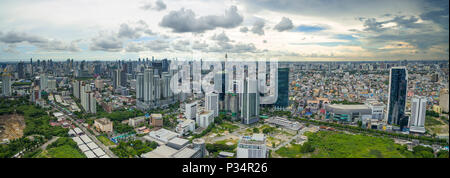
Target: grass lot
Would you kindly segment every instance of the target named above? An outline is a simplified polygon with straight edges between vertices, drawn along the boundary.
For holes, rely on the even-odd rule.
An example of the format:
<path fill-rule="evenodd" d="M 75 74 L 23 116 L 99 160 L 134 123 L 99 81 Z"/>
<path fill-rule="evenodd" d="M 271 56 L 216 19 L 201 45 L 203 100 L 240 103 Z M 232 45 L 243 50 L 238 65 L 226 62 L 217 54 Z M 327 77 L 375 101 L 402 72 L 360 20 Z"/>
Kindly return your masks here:
<path fill-rule="evenodd" d="M 230 133 L 239 128 L 238 126 L 232 124 L 227 122 L 224 122 L 219 125 L 215 125 L 217 126 L 211 131 L 214 133 L 215 133 L 219 134 L 224 132 L 227 131 Z"/>
<path fill-rule="evenodd" d="M 105 146 L 108 146 L 115 145 L 115 143 L 111 141 L 111 140 L 104 136 L 98 136 L 97 139 L 101 141 Z"/>
<path fill-rule="evenodd" d="M 304 133 L 308 136 L 309 144 L 312 148 L 313 152 L 302 151 L 302 145 L 291 145 L 277 150 L 276 153 L 283 157 L 288 157 L 295 158 L 302 157 L 325 158 L 402 158 L 407 156 L 403 155 L 399 150 L 400 145 L 394 143 L 393 139 L 387 138 L 373 137 L 361 135 L 351 135 L 338 132 L 321 131 L 316 133 Z"/>
<path fill-rule="evenodd" d="M 292 145 L 288 146 L 290 147 L 285 146 L 276 151 L 276 153 L 283 157 L 294 158 L 300 158 L 304 155 L 300 152 L 301 145 L 298 145 L 294 144 Z"/>
<path fill-rule="evenodd" d="M 35 156 L 38 158 L 86 158 L 86 156 L 78 151 L 78 150 L 74 148 L 69 145 L 65 145 L 57 147 L 56 147 L 45 150 Z"/>

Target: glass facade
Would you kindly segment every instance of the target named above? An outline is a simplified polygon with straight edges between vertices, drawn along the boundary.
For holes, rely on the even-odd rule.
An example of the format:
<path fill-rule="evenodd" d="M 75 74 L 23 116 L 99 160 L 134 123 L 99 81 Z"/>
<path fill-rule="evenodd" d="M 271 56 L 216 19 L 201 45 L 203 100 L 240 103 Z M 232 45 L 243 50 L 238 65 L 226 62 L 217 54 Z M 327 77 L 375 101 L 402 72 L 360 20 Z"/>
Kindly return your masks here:
<path fill-rule="evenodd" d="M 275 102 L 275 107 L 279 107 L 284 108 L 288 107 L 289 103 L 288 104 L 289 98 L 289 68 L 278 68 L 278 94 L 276 104 Z"/>
<path fill-rule="evenodd" d="M 401 125 L 400 121 L 403 116 L 404 116 L 405 112 L 406 101 L 407 91 L 407 72 L 406 68 L 391 68 L 390 81 L 390 83 L 389 88 L 390 86 L 388 109 L 388 119 L 387 117 L 388 124 Z"/>

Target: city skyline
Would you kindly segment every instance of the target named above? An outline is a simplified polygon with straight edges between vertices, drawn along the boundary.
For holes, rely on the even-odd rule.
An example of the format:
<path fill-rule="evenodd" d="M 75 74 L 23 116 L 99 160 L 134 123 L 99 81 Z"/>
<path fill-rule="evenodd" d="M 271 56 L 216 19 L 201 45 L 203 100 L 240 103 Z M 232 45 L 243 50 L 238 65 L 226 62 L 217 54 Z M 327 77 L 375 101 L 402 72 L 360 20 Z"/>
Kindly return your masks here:
<path fill-rule="evenodd" d="M 0 24 L 0 61 L 17 61 L 31 58 L 42 59 L 64 60 L 69 58 L 79 60 L 100 60 L 133 59 L 155 56 L 156 58 L 203 59 L 222 59 L 224 53 L 228 53 L 231 58 L 247 60 L 265 58 L 275 58 L 281 61 L 325 61 L 430 60 L 448 60 L 448 1 L 435 1 L 431 2 L 419 0 L 409 1 L 355 1 L 351 0 L 339 1 L 258 1 L 214 1 L 156 0 L 127 2 L 119 1 L 60 1 L 47 0 L 43 1 L 2 1 Z"/>

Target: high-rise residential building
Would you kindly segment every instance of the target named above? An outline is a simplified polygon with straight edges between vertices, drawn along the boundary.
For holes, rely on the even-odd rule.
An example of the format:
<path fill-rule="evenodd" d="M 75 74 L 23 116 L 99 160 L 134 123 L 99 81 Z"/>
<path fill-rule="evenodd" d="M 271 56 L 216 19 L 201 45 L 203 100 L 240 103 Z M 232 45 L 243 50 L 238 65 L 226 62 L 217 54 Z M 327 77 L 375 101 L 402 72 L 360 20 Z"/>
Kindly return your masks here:
<path fill-rule="evenodd" d="M 400 120 L 405 114 L 406 103 L 407 91 L 408 78 L 407 69 L 404 67 L 393 67 L 390 71 L 390 77 L 388 105 L 387 112 L 387 123 L 390 124 L 396 125 L 400 125 Z"/>
<path fill-rule="evenodd" d="M 144 75 L 142 73 L 138 73 L 140 74 L 137 74 L 136 79 L 136 98 L 137 100 L 142 101 L 144 98 Z"/>
<path fill-rule="evenodd" d="M 81 104 L 84 109 L 87 113 L 96 113 L 96 104 L 95 93 L 91 91 L 91 87 L 88 85 L 82 85 L 81 88 Z"/>
<path fill-rule="evenodd" d="M 278 108 L 284 108 L 288 107 L 289 103 L 289 68 L 278 68 L 278 80 L 277 91 L 278 89 L 277 96 L 277 100 L 275 104 L 275 107 Z"/>
<path fill-rule="evenodd" d="M 143 86 L 144 92 L 144 102 L 150 102 L 154 101 L 154 70 L 150 68 L 144 70 L 144 88 Z"/>
<path fill-rule="evenodd" d="M 425 127 L 424 129 L 425 124 L 426 108 L 426 101 L 427 103 L 426 97 L 419 96 L 415 96 L 417 97 L 412 98 L 411 103 L 411 116 L 409 124 L 410 129 L 410 133 L 411 132 L 425 133 Z"/>
<path fill-rule="evenodd" d="M 3 74 L 2 75 L 2 96 L 11 96 L 11 75 L 9 72 L 8 74 L 6 70 L 5 70 Z"/>
<path fill-rule="evenodd" d="M 185 118 L 190 119 L 194 119 L 196 118 L 197 110 L 197 102 L 193 102 L 191 103 L 186 103 L 185 106 Z"/>
<path fill-rule="evenodd" d="M 442 111 L 448 113 L 449 111 L 449 92 L 448 88 L 443 88 L 445 89 L 441 89 L 440 93 L 439 102 L 439 106 L 441 107 Z"/>
<path fill-rule="evenodd" d="M 54 76 L 48 76 L 47 81 L 47 90 L 52 91 L 56 91 L 57 87 L 56 80 Z"/>
<path fill-rule="evenodd" d="M 237 148 L 237 153 L 236 157 L 239 158 L 267 158 L 268 156 L 268 151 L 266 145 L 266 138 L 264 134 L 254 134 L 251 136 L 242 136 L 240 140 L 239 141 Z"/>
<path fill-rule="evenodd" d="M 81 86 L 82 82 L 77 80 L 76 80 L 72 82 L 73 96 L 78 99 L 80 99 L 81 95 Z"/>
<path fill-rule="evenodd" d="M 257 122 L 259 118 L 259 105 L 260 101 L 258 89 L 258 84 L 257 80 L 253 79 L 248 79 L 248 78 L 244 80 L 243 92 L 241 95 L 240 100 L 242 124 L 251 124 Z"/>
<path fill-rule="evenodd" d="M 43 90 L 47 90 L 48 86 L 48 79 L 46 74 L 45 73 L 41 73 L 43 74 L 40 74 L 40 89 Z"/>
<path fill-rule="evenodd" d="M 218 117 L 219 115 L 219 95 L 216 93 L 207 93 L 205 96 L 205 106 L 206 110 L 210 110 L 213 111 L 214 114 L 213 115 L 214 117 Z"/>

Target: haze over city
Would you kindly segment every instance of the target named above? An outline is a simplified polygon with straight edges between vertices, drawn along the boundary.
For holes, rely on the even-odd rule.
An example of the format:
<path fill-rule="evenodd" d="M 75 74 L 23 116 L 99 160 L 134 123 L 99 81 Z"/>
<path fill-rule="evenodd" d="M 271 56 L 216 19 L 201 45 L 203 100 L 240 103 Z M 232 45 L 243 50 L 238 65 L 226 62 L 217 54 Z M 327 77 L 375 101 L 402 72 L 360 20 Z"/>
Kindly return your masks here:
<path fill-rule="evenodd" d="M 61 60 L 71 59 L 80 60 L 116 60 L 144 58 L 149 57 L 175 59 L 222 59 L 225 53 L 229 53 L 229 58 L 249 60 L 264 58 L 273 58 L 290 61 L 339 61 L 390 60 L 449 60 L 448 31 L 448 0 L 429 1 L 421 0 L 381 0 L 377 1 L 345 0 L 332 1 L 326 0 L 287 0 L 277 1 L 271 0 L 257 1 L 247 0 L 237 1 L 233 0 L 221 1 L 193 0 L 145 0 L 133 1 L 111 0 L 69 0 L 65 1 L 49 0 L 3 0 L 0 9 L 0 62 L 27 60 L 31 58 Z"/>

